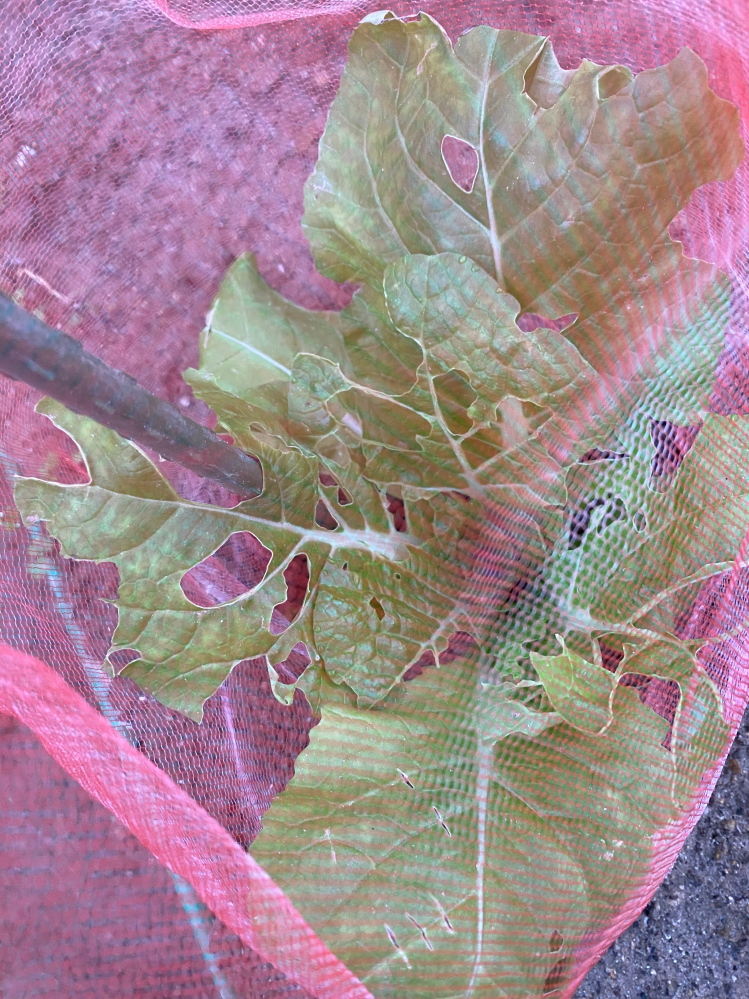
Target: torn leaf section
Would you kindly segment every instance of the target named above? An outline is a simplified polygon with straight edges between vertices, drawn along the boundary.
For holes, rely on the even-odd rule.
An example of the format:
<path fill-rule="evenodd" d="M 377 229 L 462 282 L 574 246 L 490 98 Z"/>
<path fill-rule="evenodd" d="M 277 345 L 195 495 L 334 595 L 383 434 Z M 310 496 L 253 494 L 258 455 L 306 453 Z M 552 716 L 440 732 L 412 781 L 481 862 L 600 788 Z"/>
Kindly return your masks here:
<path fill-rule="evenodd" d="M 674 642 L 662 641 L 648 645 L 638 653 L 630 649 L 619 668 L 620 676 L 632 673 L 675 681 L 679 686 L 680 698 L 673 724 L 670 746 L 674 759 L 673 797 L 678 808 L 689 808 L 706 774 L 715 763 L 726 744 L 729 734 L 729 727 L 724 720 L 720 694 L 697 657 L 688 649 Z"/>
<path fill-rule="evenodd" d="M 318 268 L 333 279 L 354 281 L 379 294 L 387 267 L 414 255 L 458 254 L 480 268 L 517 301 L 523 313 L 547 317 L 577 316 L 566 337 L 609 386 L 601 398 L 580 401 L 579 418 L 555 437 L 559 448 L 579 437 L 594 410 L 629 406 L 626 384 L 645 375 L 653 356 L 673 353 L 694 319 L 696 303 L 710 298 L 720 274 L 712 265 L 684 257 L 680 244 L 669 237 L 668 227 L 700 185 L 731 176 L 744 156 L 736 107 L 711 92 L 704 63 L 684 48 L 669 64 L 634 75 L 624 66 L 601 66 L 586 60 L 573 70 L 562 70 L 547 38 L 480 26 L 462 35 L 453 47 L 440 25 L 424 13 L 416 20 L 361 24 L 352 35 L 347 65 L 320 144 L 320 158 L 306 188 L 304 225 Z M 476 150 L 480 167 L 470 191 L 456 183 L 443 154 L 445 136 Z"/>

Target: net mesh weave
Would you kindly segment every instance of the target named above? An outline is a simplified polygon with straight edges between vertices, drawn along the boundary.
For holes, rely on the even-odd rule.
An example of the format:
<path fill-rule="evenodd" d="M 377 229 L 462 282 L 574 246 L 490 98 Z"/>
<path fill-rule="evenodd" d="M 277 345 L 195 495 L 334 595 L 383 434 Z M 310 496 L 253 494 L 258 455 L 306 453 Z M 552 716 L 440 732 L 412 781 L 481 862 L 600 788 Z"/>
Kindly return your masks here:
<path fill-rule="evenodd" d="M 339 308 L 351 293 L 316 274 L 301 230 L 302 185 L 314 165 L 319 137 L 342 70 L 349 33 L 370 7 L 363 4 L 212 0 L 95 2 L 90 0 L 10 0 L 1 11 L 4 56 L 0 71 L 0 286 L 29 310 L 81 339 L 87 348 L 202 422 L 212 416 L 183 383 L 180 372 L 197 362 L 197 333 L 227 265 L 248 248 L 257 255 L 262 274 L 275 289 L 307 308 Z M 17 473 L 80 483 L 85 477 L 71 442 L 32 410 L 39 396 L 25 386 L 3 379 L 0 397 L 1 641 L 50 665 L 64 681 L 167 778 L 163 794 L 187 795 L 200 807 L 241 847 L 249 845 L 272 798 L 287 783 L 313 723 L 309 708 L 299 695 L 288 709 L 273 699 L 263 661 L 242 663 L 209 701 L 201 726 L 166 708 L 124 678 L 109 679 L 100 668 L 115 622 L 116 570 L 63 559 L 41 524 L 23 525 L 12 503 L 12 478 Z M 550 36 L 562 66 L 575 66 L 584 56 L 600 63 L 624 63 L 636 71 L 665 63 L 687 44 L 706 61 L 715 93 L 736 103 L 747 121 L 749 16 L 741 2 L 535 2 L 425 2 L 393 5 L 400 16 L 424 9 L 438 17 L 453 39 L 479 22 Z M 689 254 L 721 264 L 734 278 L 732 318 L 711 404 L 719 412 L 749 412 L 745 331 L 749 200 L 745 164 L 729 183 L 708 185 L 670 228 Z M 700 802 L 676 833 L 660 845 L 651 875 L 613 926 L 605 927 L 578 957 L 577 980 L 616 934 L 636 916 L 665 874 L 707 799 L 715 774 L 707 774 Z M 737 639 L 709 664 L 734 731 L 749 695 L 745 645 Z M 740 619 L 748 597 L 741 575 L 707 585 L 694 613 Z M 168 464 L 162 466 L 185 496 L 226 503 L 222 490 Z M 137 830 L 138 796 L 124 792 L 118 815 Z M 163 964 L 183 960 L 177 941 L 163 939 Z M 72 734 L 74 755 L 85 775 L 87 739 Z M 198 858 L 181 872 L 198 887 Z M 211 843 L 194 843 L 195 858 L 211 855 Z M 279 994 L 298 994 L 298 985 L 278 980 Z M 668 693 L 654 685 L 648 695 L 656 707 Z M 162 829 L 165 861 L 175 828 Z M 73 901 L 63 909 L 65 920 L 81 918 Z M 152 981 L 141 994 L 157 995 L 163 986 Z M 241 994 L 256 995 L 257 983 L 248 983 Z M 47 746 L 62 763 L 53 738 Z"/>

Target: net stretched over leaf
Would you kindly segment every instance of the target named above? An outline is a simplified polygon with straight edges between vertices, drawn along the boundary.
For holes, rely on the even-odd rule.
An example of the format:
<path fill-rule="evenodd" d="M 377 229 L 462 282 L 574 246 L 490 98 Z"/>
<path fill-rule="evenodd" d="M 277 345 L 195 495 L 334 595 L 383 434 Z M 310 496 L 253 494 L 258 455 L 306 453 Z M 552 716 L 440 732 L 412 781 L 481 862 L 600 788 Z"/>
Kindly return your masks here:
<path fill-rule="evenodd" d="M 1 289 L 262 461 L 264 493 L 245 502 L 11 380 L 3 380 L 0 709 L 31 728 L 51 755 L 171 870 L 204 966 L 193 974 L 180 936 L 164 934 L 157 953 L 186 995 L 268 995 L 249 953 L 211 947 L 197 898 L 272 969 L 262 973 L 278 995 L 512 999 L 571 994 L 590 966 L 649 900 L 702 811 L 747 701 L 746 652 L 749 443 L 745 327 L 748 200 L 744 148 L 749 20 L 738 3 L 420 3 L 377 12 L 362 4 L 52 2 L 41 7 L 14 0 L 3 8 Z M 92 970 L 113 996 L 134 994 L 91 947 L 71 979 L 62 943 L 46 961 L 83 996 Z M 27 996 L 31 972 L 20 935 L 13 982 Z M 63 907 L 70 925 L 91 918 L 72 898 Z M 154 995 L 167 986 L 156 973 L 136 986 Z"/>

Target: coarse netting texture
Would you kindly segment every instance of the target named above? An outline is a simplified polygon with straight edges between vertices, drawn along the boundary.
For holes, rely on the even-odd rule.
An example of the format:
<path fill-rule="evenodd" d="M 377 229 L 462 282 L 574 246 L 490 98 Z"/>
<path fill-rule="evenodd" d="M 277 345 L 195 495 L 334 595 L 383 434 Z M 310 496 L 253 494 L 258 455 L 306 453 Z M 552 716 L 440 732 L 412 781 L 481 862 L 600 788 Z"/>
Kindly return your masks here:
<path fill-rule="evenodd" d="M 180 378 L 197 360 L 197 336 L 226 268 L 247 249 L 256 254 L 260 272 L 272 287 L 307 308 L 336 309 L 347 303 L 352 291 L 318 275 L 301 230 L 303 184 L 315 165 L 318 142 L 345 63 L 347 39 L 371 4 L 248 0 L 122 0 L 7 0 L 0 14 L 4 50 L 0 71 L 0 287 L 30 311 L 82 340 L 88 349 L 204 423 L 213 415 Z M 92 962 L 92 978 L 65 970 L 65 948 L 49 946 L 46 973 L 60 995 L 209 995 L 300 995 L 300 983 L 318 995 L 359 995 L 343 971 L 310 943 L 292 914 L 285 929 L 255 930 L 243 906 L 259 874 L 242 860 L 272 799 L 292 778 L 295 759 L 307 744 L 314 717 L 301 694 L 288 708 L 274 699 L 263 660 L 241 663 L 209 700 L 201 725 L 164 706 L 123 677 L 109 678 L 101 667 L 116 620 L 117 573 L 113 566 L 65 560 L 41 523 L 24 524 L 13 504 L 13 477 L 22 473 L 74 484 L 86 478 L 71 440 L 33 411 L 39 394 L 3 377 L 0 387 L 0 642 L 35 659 L 3 656 L 0 709 L 28 724 L 58 761 L 124 822 L 179 879 L 147 891 L 195 891 L 234 932 L 291 976 L 267 972 L 272 985 L 259 983 L 256 959 L 228 943 L 219 957 L 200 944 L 211 974 L 181 985 L 163 970 L 189 965 L 178 934 L 161 937 L 153 976 L 123 981 Z M 658 2 L 425 0 L 391 5 L 399 17 L 425 10 L 438 18 L 453 39 L 477 23 L 550 36 L 562 67 L 574 67 L 584 58 L 642 69 L 664 64 L 687 45 L 706 61 L 713 90 L 749 116 L 748 13 L 741 0 Z M 717 413 L 749 413 L 749 346 L 747 342 L 749 190 L 745 163 L 730 181 L 701 188 L 670 230 L 690 254 L 721 265 L 732 278 L 731 318 L 710 404 Z M 639 913 L 669 868 L 709 796 L 717 771 L 706 774 L 695 807 L 658 843 L 651 871 L 617 917 L 580 946 L 573 967 L 564 967 L 566 997 L 610 941 Z M 724 630 L 746 617 L 749 591 L 743 570 L 706 583 L 685 627 Z M 740 635 L 706 657 L 705 664 L 723 696 L 725 717 L 734 733 L 749 695 L 749 649 Z M 257 572 L 257 550 L 233 546 L 219 550 L 210 585 L 225 585 L 217 599 L 227 599 Z M 166 462 L 161 466 L 184 497 L 222 505 L 232 502 L 222 490 Z M 674 691 L 656 679 L 641 683 L 641 697 L 668 718 Z M 70 925 L 96 917 L 73 899 L 58 899 L 54 919 Z M 128 903 L 123 895 L 122 922 L 112 932 L 127 934 Z M 41 664 L 47 664 L 65 682 L 55 689 Z M 304 666 L 291 656 L 286 666 L 291 678 Z M 23 984 L 14 995 L 46 994 Z"/>

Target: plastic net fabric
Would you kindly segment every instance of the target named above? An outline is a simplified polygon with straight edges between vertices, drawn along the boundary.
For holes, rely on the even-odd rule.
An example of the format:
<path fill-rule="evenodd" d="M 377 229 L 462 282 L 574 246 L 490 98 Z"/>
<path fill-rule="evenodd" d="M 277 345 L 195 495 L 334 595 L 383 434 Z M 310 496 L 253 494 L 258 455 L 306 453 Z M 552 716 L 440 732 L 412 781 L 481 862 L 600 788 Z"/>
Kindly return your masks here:
<path fill-rule="evenodd" d="M 339 308 L 351 293 L 316 274 L 300 227 L 303 183 L 313 168 L 320 136 L 344 64 L 349 36 L 369 5 L 332 3 L 102 3 L 53 0 L 42 5 L 14 0 L 3 7 L 4 60 L 1 72 L 0 285 L 26 308 L 81 339 L 87 348 L 203 422 L 211 416 L 180 378 L 197 360 L 197 335 L 225 270 L 240 253 L 252 249 L 269 284 L 306 308 Z M 2 642 L 52 667 L 60 683 L 37 663 L 4 654 L 0 709 L 25 721 L 59 762 L 128 826 L 157 858 L 177 872 L 240 938 L 290 976 L 274 994 L 298 994 L 299 984 L 315 995 L 366 995 L 290 909 L 284 925 L 266 914 L 286 905 L 243 852 L 259 831 L 262 814 L 290 778 L 314 719 L 300 694 L 288 708 L 274 699 L 262 660 L 240 664 L 207 704 L 201 725 L 161 705 L 122 676 L 111 680 L 101 668 L 115 623 L 116 572 L 112 566 L 65 560 L 41 524 L 23 524 L 12 502 L 12 478 L 19 473 L 73 483 L 86 479 L 70 440 L 32 411 L 39 396 L 23 386 L 3 379 L 0 453 Z M 550 36 L 561 65 L 576 66 L 582 57 L 642 69 L 663 64 L 687 44 L 706 61 L 713 90 L 749 114 L 745 57 L 749 20 L 742 3 L 425 3 L 393 5 L 399 16 L 425 9 L 439 19 L 453 39 L 477 23 Z M 732 181 L 703 188 L 670 229 L 689 253 L 725 267 L 733 281 L 732 314 L 711 404 L 718 413 L 747 413 L 746 296 L 747 167 L 742 165 Z M 548 984 L 569 996 L 591 963 L 644 906 L 673 861 L 708 797 L 717 772 L 706 773 L 695 806 L 658 844 L 649 874 L 614 920 L 598 929 Z M 748 697 L 746 644 L 740 637 L 722 645 L 705 663 L 722 694 L 726 719 L 735 732 Z M 745 617 L 748 592 L 743 572 L 735 570 L 705 585 L 689 620 L 725 629 Z M 243 587 L 252 573 L 253 551 L 221 550 L 211 584 Z M 167 474 L 185 496 L 227 506 L 231 496 L 166 464 Z M 642 698 L 668 717 L 674 694 L 666 683 L 643 683 Z M 164 940 L 163 963 L 179 963 L 182 955 Z M 78 918 L 73 904 L 64 919 Z"/>

